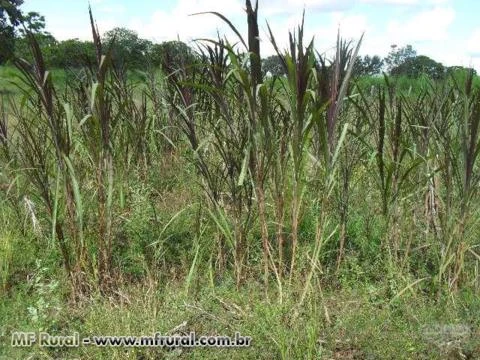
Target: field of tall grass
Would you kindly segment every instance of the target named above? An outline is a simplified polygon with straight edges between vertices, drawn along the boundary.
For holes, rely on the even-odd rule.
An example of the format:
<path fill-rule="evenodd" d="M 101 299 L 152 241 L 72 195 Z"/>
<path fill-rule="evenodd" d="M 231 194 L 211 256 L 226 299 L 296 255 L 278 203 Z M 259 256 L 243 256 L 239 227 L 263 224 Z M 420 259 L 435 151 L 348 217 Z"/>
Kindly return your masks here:
<path fill-rule="evenodd" d="M 16 70 L 1 71 L 0 120 L 0 359 L 225 359 L 480 359 L 479 325 L 480 293 L 479 207 L 480 85 L 472 73 L 437 81 L 422 78 L 416 82 L 394 78 L 356 79 L 351 73 L 362 39 L 353 44 L 338 37 L 334 58 L 321 57 L 310 40 L 304 38 L 302 23 L 290 35 L 288 49 L 280 49 L 272 31 L 269 37 L 286 70 L 286 77 L 263 78 L 256 7 L 246 0 L 248 36 L 244 39 L 232 23 L 217 13 L 200 15 L 222 17 L 239 37 L 236 46 L 221 38 L 197 42 L 197 63 L 169 63 L 167 58 L 162 67 L 133 76 L 113 64 L 110 44 L 103 43 L 90 13 L 98 63 L 73 73 L 48 70 L 34 36 L 30 40 L 34 63 L 15 60 Z M 13 348 L 9 345 L 12 331 L 47 331 L 53 334 L 112 335 L 143 335 L 180 329 L 204 335 L 232 335 L 236 331 L 253 338 L 252 347 L 243 349 L 58 348 L 50 347 Z"/>

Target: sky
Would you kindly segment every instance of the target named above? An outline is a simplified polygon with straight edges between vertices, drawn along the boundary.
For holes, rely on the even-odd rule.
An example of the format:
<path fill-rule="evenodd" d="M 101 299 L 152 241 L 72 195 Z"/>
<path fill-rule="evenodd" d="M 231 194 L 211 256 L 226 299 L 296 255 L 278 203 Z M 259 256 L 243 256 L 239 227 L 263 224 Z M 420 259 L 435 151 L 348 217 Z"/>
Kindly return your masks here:
<path fill-rule="evenodd" d="M 474 66 L 480 72 L 480 23 L 477 19 L 480 12 L 480 1 L 476 0 L 259 0 L 259 21 L 262 56 L 266 56 L 274 53 L 268 34 L 267 22 L 271 28 L 280 47 L 285 48 L 288 41 L 288 31 L 294 29 L 300 22 L 305 9 L 305 35 L 308 40 L 314 38 L 316 49 L 321 53 L 329 53 L 335 45 L 337 32 L 344 38 L 357 42 L 364 33 L 360 54 L 387 56 L 392 44 L 401 47 L 410 43 L 419 55 L 426 55 L 446 65 Z M 101 34 L 115 27 L 125 27 L 135 31 L 142 37 L 157 42 L 179 39 L 188 43 L 200 38 L 216 38 L 218 33 L 233 43 L 237 40 L 236 36 L 221 19 L 210 14 L 190 15 L 198 12 L 215 11 L 222 13 L 234 24 L 246 38 L 245 0 L 89 0 Z M 87 0 L 25 0 L 21 8 L 25 12 L 36 11 L 45 16 L 47 30 L 59 40 L 78 38 L 84 40 L 91 39 L 89 24 Z"/>

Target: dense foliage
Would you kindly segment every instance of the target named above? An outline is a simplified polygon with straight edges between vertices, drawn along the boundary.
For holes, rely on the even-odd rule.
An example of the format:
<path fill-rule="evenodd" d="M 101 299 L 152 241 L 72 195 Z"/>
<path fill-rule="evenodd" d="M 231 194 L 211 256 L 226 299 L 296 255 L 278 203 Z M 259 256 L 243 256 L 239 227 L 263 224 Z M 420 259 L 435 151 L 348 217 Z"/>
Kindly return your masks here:
<path fill-rule="evenodd" d="M 0 3 L 0 64 L 4 63 L 7 60 L 13 55 L 14 44 L 15 34 L 15 28 L 20 24 L 21 18 L 21 14 L 19 7 L 23 2 L 23 0 L 1 0 Z"/>

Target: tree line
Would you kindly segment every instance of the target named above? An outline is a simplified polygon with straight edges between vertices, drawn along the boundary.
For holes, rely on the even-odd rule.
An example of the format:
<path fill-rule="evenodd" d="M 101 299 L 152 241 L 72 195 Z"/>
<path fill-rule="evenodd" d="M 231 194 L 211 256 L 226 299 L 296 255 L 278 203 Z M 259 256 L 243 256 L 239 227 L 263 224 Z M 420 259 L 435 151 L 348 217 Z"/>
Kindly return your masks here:
<path fill-rule="evenodd" d="M 424 55 L 417 55 L 417 51 L 410 44 L 400 48 L 396 45 L 392 45 L 390 51 L 386 57 L 382 58 L 378 55 L 366 55 L 356 57 L 353 69 L 353 74 L 357 76 L 377 76 L 384 72 L 392 76 L 405 76 L 409 78 L 417 78 L 422 75 L 426 75 L 432 79 L 437 80 L 445 78 L 449 73 L 460 70 L 471 71 L 476 75 L 476 70 L 469 68 L 465 68 L 461 66 L 446 66 Z M 281 76 L 285 75 L 284 68 L 278 55 L 273 55 L 263 60 L 264 75 Z"/>
<path fill-rule="evenodd" d="M 51 34 L 45 30 L 45 17 L 36 12 L 22 13 L 19 7 L 23 4 L 23 0 L 0 0 L 0 65 L 5 64 L 14 57 L 32 60 L 28 37 L 28 33 L 34 34 L 42 50 L 47 66 L 55 68 L 78 68 L 91 65 L 95 62 L 95 47 L 92 41 L 84 41 L 77 39 L 59 41 Z M 142 38 L 134 31 L 122 27 L 118 27 L 106 32 L 101 39 L 106 46 L 112 46 L 112 56 L 115 61 L 115 65 L 124 67 L 128 69 L 143 69 L 149 66 L 154 68 L 171 64 L 195 63 L 199 58 L 191 47 L 180 41 L 169 41 L 161 43 L 156 43 Z M 458 66 L 447 67 L 425 55 L 417 55 L 417 51 L 410 45 L 402 47 L 393 44 L 387 56 L 383 58 L 378 55 L 356 56 L 353 68 L 353 76 L 377 76 L 384 72 L 392 76 L 405 76 L 409 78 L 417 78 L 424 74 L 431 78 L 436 80 L 444 78 L 449 72 L 460 70 L 468 70 L 476 74 L 475 69 L 469 69 Z M 261 65 L 264 76 L 285 76 L 285 69 L 279 56 L 273 55 L 263 59 Z"/>
<path fill-rule="evenodd" d="M 28 33 L 33 34 L 41 49 L 47 66 L 55 68 L 78 68 L 95 63 L 96 56 L 94 43 L 90 41 L 83 41 L 79 39 L 70 39 L 62 41 L 57 40 L 54 36 L 45 30 L 45 17 L 36 12 L 22 13 L 19 7 L 23 4 L 23 0 L 0 0 L 0 65 L 5 64 L 14 58 L 21 58 L 31 61 L 33 57 L 29 42 Z M 101 39 L 106 49 L 112 45 L 112 54 L 117 66 L 123 66 L 130 69 L 148 66 L 157 67 L 167 62 L 195 62 L 194 51 L 186 44 L 180 41 L 169 41 L 161 43 L 156 43 L 142 38 L 134 31 L 119 27 L 106 32 Z"/>

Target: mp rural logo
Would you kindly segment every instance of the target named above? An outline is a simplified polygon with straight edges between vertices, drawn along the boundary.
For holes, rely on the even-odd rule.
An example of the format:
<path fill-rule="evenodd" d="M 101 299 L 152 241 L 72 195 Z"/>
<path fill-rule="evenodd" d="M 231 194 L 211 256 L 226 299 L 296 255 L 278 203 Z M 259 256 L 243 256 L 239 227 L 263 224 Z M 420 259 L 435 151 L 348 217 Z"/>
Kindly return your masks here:
<path fill-rule="evenodd" d="M 54 336 L 48 333 L 44 332 L 13 332 L 11 338 L 11 345 L 14 347 L 30 347 L 36 344 L 43 347 L 78 347 L 80 344 L 80 337 L 79 333 L 75 332 L 71 335 L 65 336 L 59 336 L 61 335 Z"/>
<path fill-rule="evenodd" d="M 252 338 L 249 336 L 243 336 L 237 331 L 233 337 L 227 336 L 197 336 L 196 332 L 191 332 L 187 335 L 163 335 L 159 332 L 148 336 L 103 336 L 81 337 L 77 331 L 69 335 L 52 335 L 46 332 L 12 332 L 11 343 L 12 347 L 30 347 L 35 345 L 42 347 L 76 347 L 90 345 L 103 347 L 108 346 L 147 347 L 164 347 L 168 348 L 183 347 L 223 347 L 236 348 L 247 347 L 251 345 Z"/>

